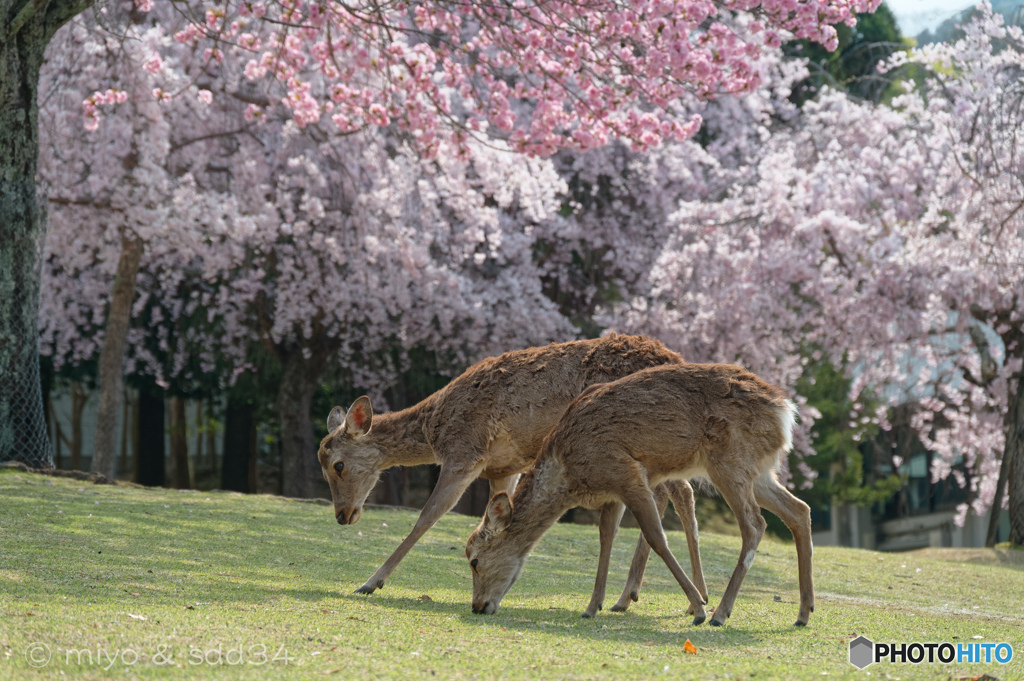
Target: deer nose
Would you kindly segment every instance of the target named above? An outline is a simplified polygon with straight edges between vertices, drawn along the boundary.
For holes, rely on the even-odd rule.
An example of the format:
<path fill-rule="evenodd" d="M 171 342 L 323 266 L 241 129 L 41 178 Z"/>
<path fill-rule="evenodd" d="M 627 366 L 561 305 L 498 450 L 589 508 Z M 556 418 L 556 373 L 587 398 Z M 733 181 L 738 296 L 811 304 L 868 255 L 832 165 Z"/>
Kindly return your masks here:
<path fill-rule="evenodd" d="M 361 518 L 361 508 L 346 507 L 337 511 L 336 516 L 337 522 L 342 525 L 353 525 Z"/>

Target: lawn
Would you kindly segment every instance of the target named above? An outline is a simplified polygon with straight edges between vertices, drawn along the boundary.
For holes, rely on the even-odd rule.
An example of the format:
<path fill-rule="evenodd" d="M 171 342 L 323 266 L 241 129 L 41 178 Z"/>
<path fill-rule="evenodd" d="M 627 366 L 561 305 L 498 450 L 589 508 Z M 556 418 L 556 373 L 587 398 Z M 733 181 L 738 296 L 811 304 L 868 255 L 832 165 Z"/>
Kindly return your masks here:
<path fill-rule="evenodd" d="M 328 506 L 263 496 L 111 486 L 0 469 L 0 678 L 213 678 L 494 679 L 865 678 L 945 678 L 987 673 L 1000 679 L 1024 678 L 1024 564 L 992 563 L 975 551 L 967 561 L 824 547 L 815 552 L 816 609 L 807 628 L 792 627 L 797 611 L 796 562 L 793 544 L 765 538 L 726 627 L 690 626 L 686 599 L 661 561 L 652 560 L 639 601 L 626 613 L 603 612 L 589 621 L 578 617 L 589 599 L 598 548 L 597 527 L 559 524 L 545 536 L 497 614 L 477 617 L 470 612 L 471 581 L 463 544 L 477 520 L 450 513 L 416 546 L 383 589 L 368 597 L 352 594 L 407 533 L 416 517 L 409 511 L 368 509 L 355 527 L 338 527 Z M 876 641 L 1011 642 L 1016 652 L 1011 664 L 876 664 L 860 672 L 847 662 L 848 641 L 861 634 Z M 713 607 L 739 555 L 739 538 L 704 533 L 700 543 Z M 623 583 L 638 531 L 625 528 L 615 544 L 606 607 L 614 603 Z M 670 531 L 670 544 L 686 566 L 685 536 Z M 697 654 L 683 652 L 687 638 L 696 646 Z"/>

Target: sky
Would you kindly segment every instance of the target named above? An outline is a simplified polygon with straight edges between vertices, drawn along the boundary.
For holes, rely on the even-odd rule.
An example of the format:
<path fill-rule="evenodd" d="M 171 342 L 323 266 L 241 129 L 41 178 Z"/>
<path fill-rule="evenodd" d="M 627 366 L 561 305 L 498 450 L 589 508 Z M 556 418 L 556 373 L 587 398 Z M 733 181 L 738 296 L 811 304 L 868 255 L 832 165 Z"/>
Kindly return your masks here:
<path fill-rule="evenodd" d="M 908 36 L 915 36 L 926 28 L 933 29 L 943 21 L 962 10 L 975 4 L 973 0 L 886 0 L 886 3 L 896 17 L 903 35 Z"/>

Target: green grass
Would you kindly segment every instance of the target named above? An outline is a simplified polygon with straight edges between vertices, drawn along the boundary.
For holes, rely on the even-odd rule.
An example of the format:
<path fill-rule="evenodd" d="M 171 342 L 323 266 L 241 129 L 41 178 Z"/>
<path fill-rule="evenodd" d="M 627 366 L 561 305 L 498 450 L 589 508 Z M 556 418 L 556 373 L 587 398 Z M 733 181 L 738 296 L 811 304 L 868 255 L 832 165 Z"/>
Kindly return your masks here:
<path fill-rule="evenodd" d="M 640 600 L 625 614 L 605 612 L 588 621 L 578 617 L 590 597 L 598 543 L 596 527 L 557 525 L 539 544 L 520 579 L 494 616 L 477 616 L 470 613 L 471 580 L 463 543 L 477 520 L 449 514 L 416 546 L 383 590 L 369 597 L 352 594 L 408 532 L 416 516 L 406 511 L 367 509 L 358 526 L 339 528 L 328 507 L 263 496 L 114 487 L 0 469 L 0 678 L 297 678 L 504 679 L 855 678 L 940 678 L 988 673 L 1003 680 L 1024 677 L 1024 572 L 1019 565 L 984 565 L 825 547 L 815 551 L 816 610 L 807 629 L 790 626 L 797 613 L 796 560 L 792 544 L 765 539 L 726 628 L 691 627 L 685 598 L 661 561 L 652 560 Z M 848 641 L 859 634 L 875 640 L 1011 642 L 1016 653 L 1012 664 L 876 665 L 860 672 L 847 663 Z M 715 606 L 739 554 L 739 538 L 706 534 L 701 538 L 711 606 Z M 623 583 L 638 531 L 624 529 L 615 545 L 607 606 L 614 602 Z M 31 644 L 45 644 L 53 659 L 42 669 L 31 668 L 25 655 Z M 216 652 L 203 656 L 218 647 L 234 661 L 258 662 L 262 645 L 269 659 L 262 665 L 216 663 Z M 682 560 L 686 556 L 684 535 L 671 531 L 670 542 Z M 682 652 L 687 637 L 699 648 L 696 656 Z M 91 649 L 94 663 L 72 651 Z"/>

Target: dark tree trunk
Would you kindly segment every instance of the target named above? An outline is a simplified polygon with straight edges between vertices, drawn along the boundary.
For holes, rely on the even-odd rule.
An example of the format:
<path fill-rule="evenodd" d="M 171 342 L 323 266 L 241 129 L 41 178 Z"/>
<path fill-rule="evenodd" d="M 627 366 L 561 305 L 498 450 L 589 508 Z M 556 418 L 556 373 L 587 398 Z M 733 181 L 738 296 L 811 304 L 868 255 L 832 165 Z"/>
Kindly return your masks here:
<path fill-rule="evenodd" d="M 377 503 L 396 506 L 407 506 L 409 491 L 409 470 L 404 467 L 394 467 L 383 471 L 377 486 L 375 499 Z M 392 411 L 399 411 L 408 406 L 404 375 L 400 373 L 396 381 L 389 390 L 389 405 Z"/>
<path fill-rule="evenodd" d="M 280 427 L 282 459 L 282 494 L 291 497 L 329 497 L 329 491 L 322 478 L 322 473 L 317 456 L 318 444 L 315 439 L 311 419 L 311 403 L 329 356 L 328 350 L 323 349 L 312 352 L 309 358 L 304 357 L 301 350 L 297 349 L 286 354 L 282 352 L 283 368 L 276 404 Z"/>
<path fill-rule="evenodd" d="M 1004 446 L 1004 454 L 1000 466 L 1000 470 L 997 482 L 996 490 L 990 514 L 990 520 L 987 532 L 985 547 L 992 548 L 997 543 L 998 531 L 1002 509 L 1002 501 L 1005 496 L 1009 465 L 1012 460 L 1007 455 L 1006 449 Z"/>
<path fill-rule="evenodd" d="M 118 474 L 123 478 L 128 477 L 131 467 L 129 453 L 129 433 L 132 432 L 132 423 L 134 412 L 130 397 L 126 394 L 123 400 L 120 455 L 119 469 Z"/>
<path fill-rule="evenodd" d="M 204 439 L 203 404 L 202 400 L 198 400 L 195 406 L 195 420 L 196 426 L 195 445 L 193 461 L 194 461 L 194 468 L 203 471 L 206 467 L 204 452 Z"/>
<path fill-rule="evenodd" d="M 219 471 L 215 442 L 216 438 L 215 430 L 213 426 L 214 418 L 214 398 L 207 399 L 204 426 L 206 443 L 205 450 L 208 454 L 209 460 L 210 471 L 215 474 Z"/>
<path fill-rule="evenodd" d="M 92 472 L 101 474 L 111 479 L 115 478 L 117 421 L 123 398 L 124 358 L 138 271 L 143 248 L 143 242 L 133 234 L 122 234 L 122 245 L 106 321 L 105 336 L 99 362 L 99 402 L 97 416 L 94 456 L 92 462 Z"/>
<path fill-rule="evenodd" d="M 1009 493 L 1010 540 L 1013 545 L 1024 545 L 1024 371 L 1018 377 L 1016 393 L 1011 393 L 1007 417 L 1007 432 L 1004 456 L 1008 461 L 1007 477 Z"/>
<path fill-rule="evenodd" d="M 82 470 L 81 460 L 83 445 L 82 420 L 84 409 L 87 403 L 89 395 L 85 390 L 80 382 L 71 383 L 72 408 L 72 419 L 71 428 L 72 432 L 71 447 L 71 470 Z"/>
<path fill-rule="evenodd" d="M 38 81 L 46 47 L 56 30 L 91 2 L 74 0 L 0 0 L 0 245 L 0 352 L 0 461 L 17 460 L 33 466 L 52 467 L 51 451 L 46 429 L 40 386 L 38 343 L 39 256 L 44 232 L 44 213 L 37 196 L 36 178 L 38 158 Z"/>
<path fill-rule="evenodd" d="M 252 447 L 255 443 L 249 434 L 254 428 L 254 407 L 250 400 L 233 392 L 228 394 L 223 439 L 223 460 L 221 470 L 221 485 L 222 489 L 248 493 L 257 491 L 250 483 L 250 461 L 255 461 L 255 452 Z"/>
<path fill-rule="evenodd" d="M 170 424 L 170 438 L 171 457 L 173 465 L 173 487 L 180 489 L 190 489 L 194 487 L 192 464 L 189 456 L 187 442 L 187 418 L 184 398 L 174 397 L 169 400 Z"/>
<path fill-rule="evenodd" d="M 409 480 L 408 469 L 403 467 L 394 467 L 383 472 L 377 487 L 376 498 L 377 503 L 398 506 L 407 506 L 409 487 Z"/>
<path fill-rule="evenodd" d="M 486 509 L 489 498 L 490 486 L 488 481 L 482 478 L 478 478 L 469 486 L 453 509 L 455 512 L 472 516 L 482 516 Z"/>
<path fill-rule="evenodd" d="M 149 486 L 163 486 L 165 482 L 165 436 L 163 392 L 155 387 L 148 388 L 144 387 L 139 389 L 137 441 L 135 448 L 137 458 L 136 469 L 136 482 Z"/>

